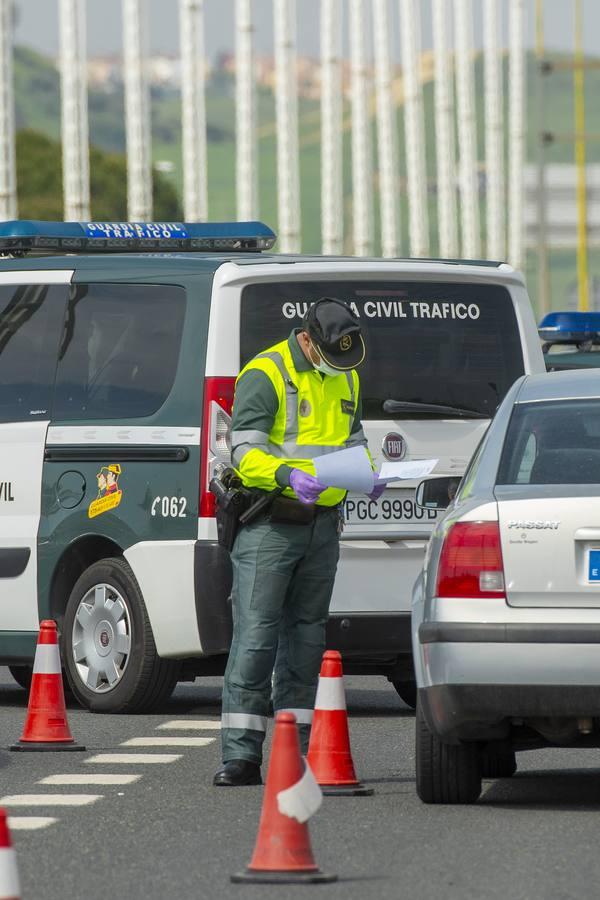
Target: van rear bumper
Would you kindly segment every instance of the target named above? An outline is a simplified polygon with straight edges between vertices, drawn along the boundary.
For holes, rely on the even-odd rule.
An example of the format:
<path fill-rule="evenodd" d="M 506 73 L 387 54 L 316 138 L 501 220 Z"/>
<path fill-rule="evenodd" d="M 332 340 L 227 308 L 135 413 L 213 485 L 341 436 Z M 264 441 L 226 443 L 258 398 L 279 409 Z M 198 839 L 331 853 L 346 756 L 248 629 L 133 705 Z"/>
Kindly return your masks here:
<path fill-rule="evenodd" d="M 232 567 L 229 553 L 215 541 L 200 541 L 195 542 L 194 553 L 194 595 L 198 627 L 203 655 L 211 655 L 229 652 L 232 635 L 231 591 L 232 585 Z"/>
<path fill-rule="evenodd" d="M 337 612 L 328 619 L 326 640 L 328 649 L 337 649 L 343 654 L 346 671 L 377 672 L 389 672 L 397 663 L 398 658 L 402 657 L 410 661 L 409 669 L 412 677 L 411 632 L 411 613 L 355 613 L 346 615 Z M 203 655 L 227 653 L 231 642 L 232 632 L 231 598 L 232 570 L 229 554 L 215 541 L 196 541 L 194 553 L 194 587 L 196 612 Z"/>
<path fill-rule="evenodd" d="M 327 626 L 327 648 L 339 650 L 344 658 L 344 671 L 386 671 L 395 664 L 399 656 L 411 658 L 411 613 L 357 613 L 345 615 L 337 612 L 330 616 Z"/>

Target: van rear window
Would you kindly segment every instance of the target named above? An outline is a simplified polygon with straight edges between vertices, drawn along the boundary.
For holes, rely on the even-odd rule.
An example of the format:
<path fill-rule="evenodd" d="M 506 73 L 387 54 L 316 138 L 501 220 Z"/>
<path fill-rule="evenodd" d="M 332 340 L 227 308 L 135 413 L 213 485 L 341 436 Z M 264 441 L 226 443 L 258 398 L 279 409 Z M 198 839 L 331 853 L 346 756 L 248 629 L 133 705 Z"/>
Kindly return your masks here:
<path fill-rule="evenodd" d="M 309 305 L 324 296 L 335 297 L 349 303 L 361 319 L 368 356 L 360 369 L 363 398 L 363 419 L 398 419 L 398 412 L 386 413 L 382 406 L 387 399 L 458 407 L 491 416 L 509 388 L 524 371 L 519 330 L 510 293 L 503 286 L 453 283 L 366 281 L 282 282 L 250 285 L 243 289 L 241 311 L 241 362 L 242 366 L 257 353 L 288 336 L 291 330 L 301 326 L 302 318 Z"/>
<path fill-rule="evenodd" d="M 170 393 L 176 373 L 185 311 L 185 292 L 183 288 L 167 285 L 108 284 L 80 284 L 73 287 L 68 304 L 64 334 L 60 345 L 53 414 L 54 420 L 105 419 L 145 417 L 157 411 Z"/>

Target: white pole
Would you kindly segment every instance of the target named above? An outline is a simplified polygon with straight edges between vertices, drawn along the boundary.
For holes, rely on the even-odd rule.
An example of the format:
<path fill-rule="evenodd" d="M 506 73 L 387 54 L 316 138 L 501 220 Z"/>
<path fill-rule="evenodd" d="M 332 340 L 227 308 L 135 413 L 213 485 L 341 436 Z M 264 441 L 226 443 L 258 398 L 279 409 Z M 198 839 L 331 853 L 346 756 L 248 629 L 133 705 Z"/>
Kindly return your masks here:
<path fill-rule="evenodd" d="M 258 219 L 259 209 L 256 124 L 256 91 L 254 57 L 254 27 L 252 13 L 252 0 L 236 0 L 235 12 L 236 20 L 236 170 L 237 216 L 240 221 Z"/>
<path fill-rule="evenodd" d="M 429 240 L 427 194 L 427 183 L 422 91 L 419 68 L 421 47 L 419 6 L 415 0 L 401 0 L 401 38 L 404 91 L 405 147 L 407 174 L 407 187 L 409 206 L 409 224 L 410 256 L 415 257 L 429 256 Z"/>
<path fill-rule="evenodd" d="M 296 23 L 296 0 L 274 0 L 274 29 L 275 51 L 277 155 L 278 223 L 280 252 L 300 253 L 300 209 L 297 78 Z"/>
<path fill-rule="evenodd" d="M 203 14 L 203 0 L 180 0 L 179 10 L 180 16 L 180 37 L 182 72 L 182 139 L 183 161 L 183 205 L 185 221 L 206 221 L 208 207 L 207 190 L 207 151 L 205 93 L 205 68 Z"/>
<path fill-rule="evenodd" d="M 448 14 L 448 0 L 432 0 L 435 91 L 434 91 L 437 183 L 437 201 L 439 240 L 439 252 L 442 257 L 451 258 L 458 256 L 457 206 L 456 197 L 456 167 L 454 105 L 452 77 L 449 48 L 450 36 L 450 18 Z"/>
<path fill-rule="evenodd" d="M 474 91 L 473 62 L 473 28 L 471 0 L 454 0 L 455 20 L 456 77 L 457 97 L 458 138 L 460 156 L 459 171 L 459 184 L 461 204 L 462 253 L 465 258 L 477 258 L 481 255 L 476 136 L 476 117 Z"/>
<path fill-rule="evenodd" d="M 351 90 L 352 125 L 352 174 L 354 254 L 358 256 L 367 256 L 372 254 L 374 241 L 373 216 L 372 145 L 369 111 L 369 75 L 366 54 L 365 19 L 364 0 L 349 0 L 350 22 Z"/>
<path fill-rule="evenodd" d="M 90 219 L 89 151 L 86 58 L 86 5 L 78 0 L 59 0 L 60 66 L 61 88 L 61 122 L 64 216 L 66 221 L 85 221 Z"/>
<path fill-rule="evenodd" d="M 485 133 L 487 201 L 487 258 L 501 260 L 505 259 L 504 176 L 504 144 L 502 98 L 502 58 L 499 50 L 498 35 L 500 29 L 498 0 L 485 0 L 484 13 L 484 43 Z"/>
<path fill-rule="evenodd" d="M 523 39 L 524 23 L 524 0 L 511 0 L 509 10 L 509 223 L 508 260 L 515 268 L 520 269 L 524 266 L 523 203 L 524 137 L 525 119 L 525 77 Z"/>
<path fill-rule="evenodd" d="M 341 254 L 343 250 L 344 217 L 343 196 L 343 144 L 342 125 L 343 110 L 341 56 L 342 13 L 341 0 L 322 0 L 321 7 L 321 209 L 322 253 L 329 255 Z"/>
<path fill-rule="evenodd" d="M 123 22 L 124 76 L 126 130 L 128 214 L 129 221 L 152 220 L 152 178 L 148 87 L 145 70 L 145 28 L 147 16 L 144 0 L 122 0 Z"/>
<path fill-rule="evenodd" d="M 13 71 L 13 41 L 12 18 L 13 7 L 12 0 L 0 0 L 0 220 L 16 219 L 17 211 L 15 144 L 14 96 Z"/>
<path fill-rule="evenodd" d="M 400 220 L 396 114 L 392 93 L 392 70 L 390 56 L 390 25 L 388 0 L 373 0 L 373 13 L 374 37 L 378 151 L 382 246 L 382 256 L 387 257 L 395 257 L 399 255 L 400 239 Z"/>

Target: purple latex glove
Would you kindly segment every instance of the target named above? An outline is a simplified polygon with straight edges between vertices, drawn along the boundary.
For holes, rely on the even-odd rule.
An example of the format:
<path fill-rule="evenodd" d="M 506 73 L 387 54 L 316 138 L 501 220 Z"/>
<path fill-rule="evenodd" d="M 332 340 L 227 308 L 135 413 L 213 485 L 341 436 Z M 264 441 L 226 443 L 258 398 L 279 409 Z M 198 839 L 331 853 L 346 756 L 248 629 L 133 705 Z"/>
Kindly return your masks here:
<path fill-rule="evenodd" d="M 374 487 L 372 491 L 367 495 L 370 500 L 376 500 L 382 495 L 386 488 L 386 484 L 384 481 L 380 481 L 379 478 L 378 473 L 374 472 Z"/>
<path fill-rule="evenodd" d="M 311 504 L 315 503 L 321 493 L 326 490 L 326 486 L 322 485 L 315 477 L 301 470 L 293 468 L 290 477 L 290 486 L 294 491 L 299 501 L 305 504 Z"/>

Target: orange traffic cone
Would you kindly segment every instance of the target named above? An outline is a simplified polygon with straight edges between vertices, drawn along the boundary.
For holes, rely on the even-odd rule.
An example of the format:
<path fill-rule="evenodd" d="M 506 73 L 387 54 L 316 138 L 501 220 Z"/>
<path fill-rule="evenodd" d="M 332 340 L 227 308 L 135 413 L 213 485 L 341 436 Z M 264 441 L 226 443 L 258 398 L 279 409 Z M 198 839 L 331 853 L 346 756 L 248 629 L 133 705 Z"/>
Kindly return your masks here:
<path fill-rule="evenodd" d="M 41 622 L 34 663 L 28 706 L 28 712 L 22 735 L 19 741 L 11 746 L 10 750 L 27 751 L 85 750 L 85 746 L 75 743 L 70 731 L 67 720 L 56 624 L 50 619 Z"/>
<path fill-rule="evenodd" d="M 16 860 L 16 855 L 12 843 L 5 810 L 0 808 L 0 900 L 20 900 L 21 895 L 19 879 Z"/>
<path fill-rule="evenodd" d="M 288 712 L 279 712 L 276 717 L 273 741 L 256 844 L 251 862 L 245 871 L 231 876 L 232 882 L 277 883 L 322 883 L 336 881 L 338 876 L 325 874 L 319 870 L 313 857 L 308 829 L 307 820 L 320 805 L 321 793 L 309 769 L 301 758 L 295 715 Z"/>
<path fill-rule="evenodd" d="M 373 789 L 365 787 L 356 777 L 350 746 L 347 714 L 344 688 L 341 654 L 337 651 L 329 650 L 324 653 L 315 703 L 307 760 L 324 795 L 373 795 Z"/>

